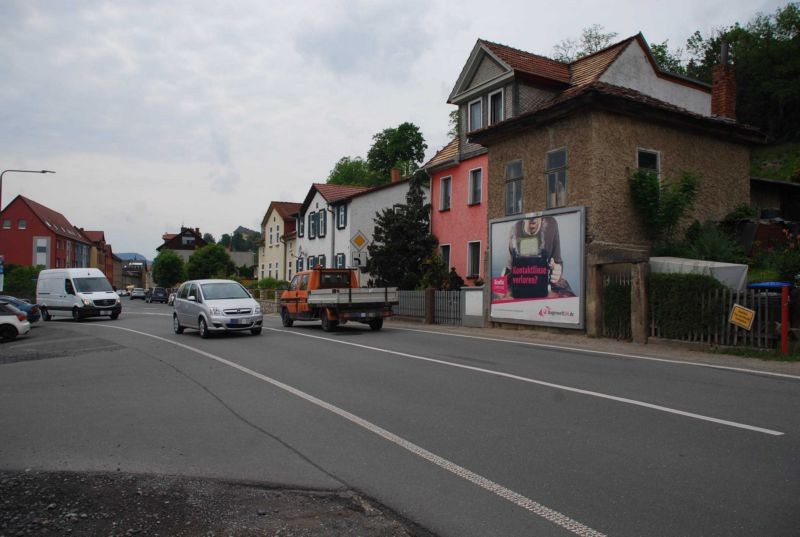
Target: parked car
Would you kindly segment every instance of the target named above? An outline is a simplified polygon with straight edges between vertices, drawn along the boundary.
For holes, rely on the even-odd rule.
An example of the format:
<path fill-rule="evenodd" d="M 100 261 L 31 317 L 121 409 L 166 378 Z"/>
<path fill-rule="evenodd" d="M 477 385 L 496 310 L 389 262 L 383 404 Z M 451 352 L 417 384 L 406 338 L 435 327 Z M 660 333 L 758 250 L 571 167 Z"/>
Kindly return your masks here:
<path fill-rule="evenodd" d="M 260 305 L 241 284 L 234 281 L 208 279 L 210 280 L 196 280 L 185 282 L 179 289 L 174 302 L 173 319 L 173 326 L 175 333 L 180 334 L 187 328 L 198 329 L 202 338 L 208 338 L 212 332 L 239 331 L 249 330 L 255 336 L 262 332 L 263 317 Z"/>
<path fill-rule="evenodd" d="M 149 303 L 156 302 L 167 303 L 168 297 L 166 291 L 163 287 L 154 287 L 156 288 L 149 289 L 146 293 L 145 302 Z"/>
<path fill-rule="evenodd" d="M 125 289 L 117 289 L 116 291 L 117 295 L 121 297 L 125 296 L 129 296 L 130 293 Z"/>
<path fill-rule="evenodd" d="M 0 295 L 0 300 L 9 303 L 26 314 L 28 323 L 35 323 L 41 319 L 41 312 L 38 304 L 32 304 L 29 302 L 15 297 L 4 295 Z"/>
<path fill-rule="evenodd" d="M 143 301 L 146 297 L 146 291 L 142 288 L 135 288 L 131 291 L 130 296 L 130 300 L 137 299 L 143 299 Z"/>
<path fill-rule="evenodd" d="M 76 322 L 88 317 L 108 316 L 112 319 L 118 319 L 122 309 L 120 300 L 103 272 L 96 268 L 65 268 L 63 269 L 47 269 L 40 272 L 37 280 L 36 295 L 36 301 L 40 306 L 43 319 L 48 321 L 57 314 L 71 316 Z"/>
<path fill-rule="evenodd" d="M 27 319 L 26 314 L 14 306 L 9 303 L 4 301 L 0 301 L 0 341 L 9 341 L 15 338 L 19 335 L 27 334 L 30 330 L 31 326 Z"/>

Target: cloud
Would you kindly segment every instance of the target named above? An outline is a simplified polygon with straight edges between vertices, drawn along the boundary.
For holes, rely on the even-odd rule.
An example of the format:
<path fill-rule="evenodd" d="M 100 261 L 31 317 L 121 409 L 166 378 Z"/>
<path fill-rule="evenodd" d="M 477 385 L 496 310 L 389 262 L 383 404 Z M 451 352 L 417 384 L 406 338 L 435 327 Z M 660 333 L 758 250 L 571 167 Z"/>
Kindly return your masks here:
<path fill-rule="evenodd" d="M 212 171 L 208 175 L 213 189 L 219 192 L 232 192 L 240 180 L 240 176 L 231 158 L 228 142 L 215 132 L 212 136 L 212 147 L 217 160 L 216 165 Z"/>

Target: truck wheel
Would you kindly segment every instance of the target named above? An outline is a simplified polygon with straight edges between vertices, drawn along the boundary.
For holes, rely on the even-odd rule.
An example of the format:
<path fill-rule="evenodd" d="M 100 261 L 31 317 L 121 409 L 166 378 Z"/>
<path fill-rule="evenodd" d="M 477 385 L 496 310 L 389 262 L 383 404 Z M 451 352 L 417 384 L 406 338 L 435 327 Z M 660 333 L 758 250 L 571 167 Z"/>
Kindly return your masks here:
<path fill-rule="evenodd" d="M 293 325 L 293 321 L 290 316 L 288 309 L 284 308 L 281 311 L 281 315 L 282 325 L 285 327 L 292 327 Z"/>
<path fill-rule="evenodd" d="M 256 328 L 252 328 L 251 330 L 251 334 L 255 336 L 260 335 L 262 332 L 262 328 L 260 327 Z"/>
<path fill-rule="evenodd" d="M 329 320 L 325 312 L 323 312 L 321 318 L 322 323 L 322 327 L 325 332 L 331 332 L 335 330 L 339 322 Z"/>
<path fill-rule="evenodd" d="M 73 308 L 72 313 L 73 320 L 77 322 L 81 322 L 83 319 L 78 309 L 77 308 Z"/>
<path fill-rule="evenodd" d="M 115 320 L 119 318 L 120 313 L 112 313 L 111 318 L 113 320 Z"/>
<path fill-rule="evenodd" d="M 45 322 L 51 321 L 52 319 L 52 317 L 47 309 L 48 308 L 42 308 L 42 317 Z"/>
<path fill-rule="evenodd" d="M 371 329 L 371 330 L 376 331 L 381 330 L 381 329 L 383 325 L 383 320 L 382 318 L 378 318 L 370 321 L 368 323 Z"/>

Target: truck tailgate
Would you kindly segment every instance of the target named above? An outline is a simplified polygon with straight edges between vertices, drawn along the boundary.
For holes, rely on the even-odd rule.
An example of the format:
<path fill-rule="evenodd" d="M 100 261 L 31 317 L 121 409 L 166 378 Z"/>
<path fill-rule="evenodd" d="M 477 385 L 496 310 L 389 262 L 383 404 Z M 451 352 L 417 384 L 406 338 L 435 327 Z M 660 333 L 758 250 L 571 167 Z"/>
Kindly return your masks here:
<path fill-rule="evenodd" d="M 353 288 L 321 289 L 309 291 L 307 301 L 311 305 L 344 305 L 348 304 L 352 305 L 367 304 L 396 304 L 399 300 L 397 287 L 390 287 L 388 288 Z"/>

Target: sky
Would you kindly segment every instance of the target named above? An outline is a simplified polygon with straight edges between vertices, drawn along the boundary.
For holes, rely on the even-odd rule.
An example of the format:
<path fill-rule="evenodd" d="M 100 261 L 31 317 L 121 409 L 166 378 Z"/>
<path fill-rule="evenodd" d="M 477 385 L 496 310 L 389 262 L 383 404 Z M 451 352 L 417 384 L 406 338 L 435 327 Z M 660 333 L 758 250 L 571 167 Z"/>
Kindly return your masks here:
<path fill-rule="evenodd" d="M 715 29 L 747 21 L 758 13 L 772 13 L 787 2 L 751 0 L 583 1 L 497 0 L 493 2 L 421 0 L 397 2 L 348 1 L 184 1 L 0 0 L 0 169 L 54 169 L 55 175 L 5 173 L 2 188 L 3 207 L 19 193 L 64 214 L 75 226 L 103 231 L 116 252 L 138 252 L 153 259 L 164 232 L 178 232 L 182 224 L 219 237 L 241 225 L 257 230 L 271 200 L 301 202 L 313 182 L 324 182 L 335 163 L 343 156 L 365 156 L 376 133 L 409 120 L 420 128 L 428 145 L 426 160 L 447 143 L 449 105 L 446 100 L 478 37 L 548 56 L 559 41 L 580 36 L 582 29 L 598 23 L 621 39 L 641 31 L 650 44 L 668 40 L 672 48 L 682 47 L 693 31 L 708 35 Z"/>

